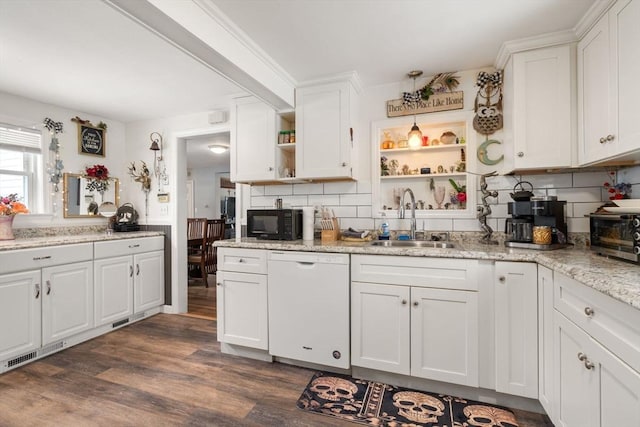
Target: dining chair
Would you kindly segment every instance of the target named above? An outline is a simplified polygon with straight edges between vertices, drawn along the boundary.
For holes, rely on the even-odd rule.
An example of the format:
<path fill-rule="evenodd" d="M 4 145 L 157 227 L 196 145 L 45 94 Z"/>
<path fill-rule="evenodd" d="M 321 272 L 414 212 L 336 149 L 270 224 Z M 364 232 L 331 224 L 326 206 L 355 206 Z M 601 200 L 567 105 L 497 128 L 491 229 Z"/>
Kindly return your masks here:
<path fill-rule="evenodd" d="M 203 281 L 206 287 L 208 287 L 206 267 L 207 231 L 207 218 L 188 218 L 187 221 L 188 247 L 188 270 L 190 278 L 194 274 L 196 270 L 199 270 L 199 276 Z"/>
<path fill-rule="evenodd" d="M 214 241 L 224 239 L 226 222 L 224 218 L 220 219 L 212 219 L 207 221 L 207 238 L 206 261 L 206 268 L 207 274 L 215 274 L 217 270 L 217 248 L 213 244 Z"/>

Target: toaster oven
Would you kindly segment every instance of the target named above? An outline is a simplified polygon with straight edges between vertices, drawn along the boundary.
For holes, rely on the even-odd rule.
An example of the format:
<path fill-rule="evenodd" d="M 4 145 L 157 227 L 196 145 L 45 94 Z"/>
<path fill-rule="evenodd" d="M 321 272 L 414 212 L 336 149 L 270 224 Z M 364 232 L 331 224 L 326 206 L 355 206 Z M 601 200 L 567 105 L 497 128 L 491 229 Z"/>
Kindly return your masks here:
<path fill-rule="evenodd" d="M 640 215 L 628 214 L 620 214 L 598 213 L 590 215 L 590 228 L 591 250 L 599 254 L 613 257 L 640 264 Z"/>

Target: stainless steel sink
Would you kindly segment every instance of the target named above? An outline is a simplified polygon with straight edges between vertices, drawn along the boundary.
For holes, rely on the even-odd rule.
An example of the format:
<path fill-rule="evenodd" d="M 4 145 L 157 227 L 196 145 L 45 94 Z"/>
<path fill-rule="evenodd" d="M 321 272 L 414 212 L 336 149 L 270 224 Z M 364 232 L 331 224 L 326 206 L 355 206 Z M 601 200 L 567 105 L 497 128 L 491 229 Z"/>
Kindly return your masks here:
<path fill-rule="evenodd" d="M 394 247 L 417 248 L 455 248 L 456 246 L 454 242 L 432 241 L 406 240 L 377 240 L 370 243 L 371 246 L 386 247 Z"/>

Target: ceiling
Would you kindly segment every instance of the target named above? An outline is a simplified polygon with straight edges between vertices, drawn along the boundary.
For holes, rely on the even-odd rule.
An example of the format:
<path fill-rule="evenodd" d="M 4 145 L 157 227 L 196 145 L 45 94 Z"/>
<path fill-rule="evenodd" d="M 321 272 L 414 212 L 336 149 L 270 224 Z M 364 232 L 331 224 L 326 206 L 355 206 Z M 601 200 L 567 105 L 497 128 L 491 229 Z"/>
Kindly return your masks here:
<path fill-rule="evenodd" d="M 357 71 L 365 86 L 401 81 L 409 70 L 422 69 L 426 77 L 442 72 L 475 69 L 493 65 L 502 42 L 573 28 L 593 3 L 600 0 L 210 0 L 298 82 L 342 72 Z"/>
<path fill-rule="evenodd" d="M 222 154 L 215 154 L 208 149 L 209 145 L 222 143 L 228 145 L 230 141 L 230 136 L 229 131 L 212 135 L 206 135 L 195 137 L 191 137 L 186 140 L 187 144 L 187 169 L 209 168 L 214 169 L 220 172 L 229 172 L 230 161 L 229 150 Z"/>
<path fill-rule="evenodd" d="M 438 72 L 474 69 L 492 65 L 503 41 L 573 28 L 595 0 L 232 0 L 198 0 L 213 3 L 298 82 L 355 69 L 366 86 L 401 81 L 411 69 L 422 69 L 426 78 Z M 0 91 L 127 123 L 135 121 L 220 109 L 222 100 L 241 91 L 237 86 L 100 0 L 0 0 Z M 196 167 L 211 156 L 204 141 L 190 143 L 189 167 Z"/>

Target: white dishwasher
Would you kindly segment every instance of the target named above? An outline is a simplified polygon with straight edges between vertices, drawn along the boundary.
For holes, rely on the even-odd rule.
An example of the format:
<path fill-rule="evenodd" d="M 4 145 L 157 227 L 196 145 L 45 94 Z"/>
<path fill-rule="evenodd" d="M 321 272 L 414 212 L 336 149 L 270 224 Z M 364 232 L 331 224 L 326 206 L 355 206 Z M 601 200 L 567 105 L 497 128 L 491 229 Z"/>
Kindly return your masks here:
<path fill-rule="evenodd" d="M 268 258 L 269 353 L 274 356 L 309 362 L 346 369 L 350 367 L 350 322 L 349 255 L 328 253 L 270 251 Z"/>

